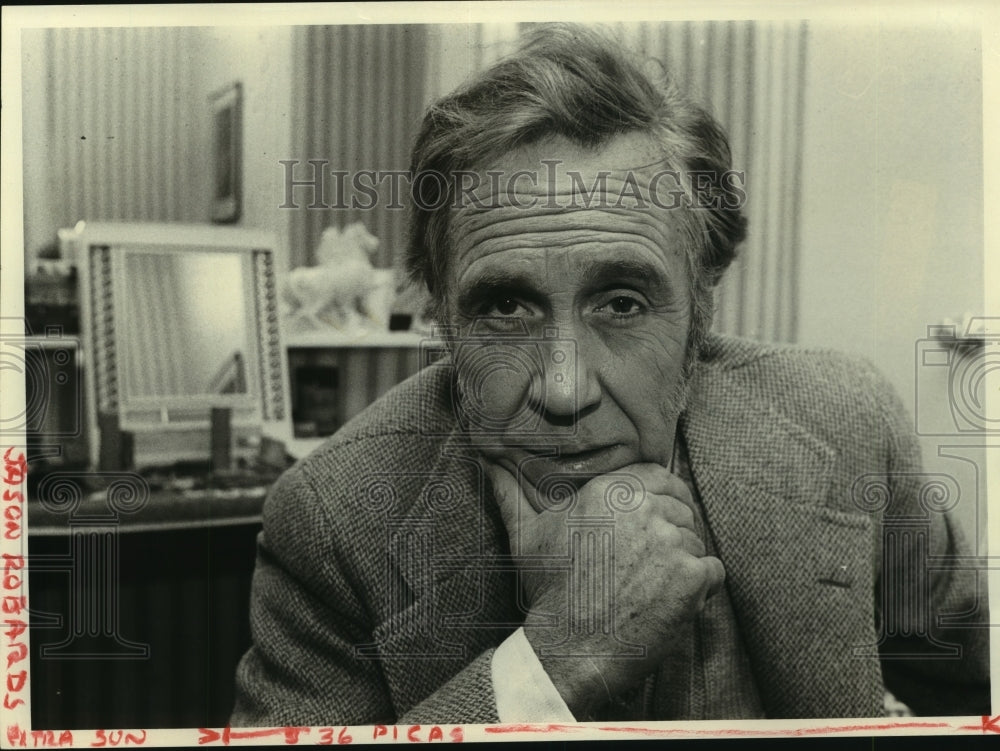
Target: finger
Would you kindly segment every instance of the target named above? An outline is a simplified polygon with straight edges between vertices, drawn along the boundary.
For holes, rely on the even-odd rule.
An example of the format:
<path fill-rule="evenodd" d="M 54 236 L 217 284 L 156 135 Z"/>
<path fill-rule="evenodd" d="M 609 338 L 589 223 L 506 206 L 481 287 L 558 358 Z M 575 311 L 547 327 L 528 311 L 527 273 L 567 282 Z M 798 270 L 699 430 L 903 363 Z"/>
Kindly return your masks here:
<path fill-rule="evenodd" d="M 671 474 L 666 468 L 659 464 L 651 462 L 642 462 L 624 466 L 613 474 L 630 476 L 636 479 L 647 493 L 666 494 L 671 486 L 670 482 Z"/>
<path fill-rule="evenodd" d="M 694 508 L 694 501 L 690 490 L 683 480 L 661 465 L 647 462 L 629 465 L 612 474 L 623 474 L 630 475 L 638 481 L 647 494 L 653 494 L 670 496 L 676 498 L 689 507 Z"/>
<path fill-rule="evenodd" d="M 537 513 L 530 503 L 514 475 L 504 467 L 484 459 L 481 463 L 491 483 L 498 508 L 509 533 L 517 529 L 522 521 L 534 517 Z"/>
<path fill-rule="evenodd" d="M 655 496 L 646 500 L 654 503 L 663 519 L 679 528 L 688 530 L 697 533 L 697 527 L 694 512 L 691 507 L 673 497 Z"/>
<path fill-rule="evenodd" d="M 689 554 L 697 558 L 705 557 L 707 551 L 703 540 L 695 533 L 689 529 L 679 528 L 680 536 L 680 547 Z"/>
<path fill-rule="evenodd" d="M 724 566 L 721 560 L 714 556 L 705 556 L 700 558 L 700 562 L 706 567 L 707 575 L 707 585 L 706 600 L 721 591 L 724 585 L 726 574 Z"/>

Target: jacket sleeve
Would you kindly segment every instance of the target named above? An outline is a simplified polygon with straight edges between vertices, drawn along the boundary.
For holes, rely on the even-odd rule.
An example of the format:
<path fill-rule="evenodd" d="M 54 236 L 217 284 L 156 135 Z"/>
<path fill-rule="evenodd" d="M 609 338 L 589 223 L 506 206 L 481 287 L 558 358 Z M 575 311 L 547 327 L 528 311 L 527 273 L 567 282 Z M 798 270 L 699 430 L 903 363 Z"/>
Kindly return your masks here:
<path fill-rule="evenodd" d="M 231 726 L 356 725 L 403 723 L 498 723 L 491 681 L 490 661 L 493 650 L 488 648 L 439 686 L 428 685 L 425 699 L 413 707 L 396 707 L 379 659 L 357 658 L 356 646 L 373 643 L 375 627 L 358 572 L 342 562 L 337 538 L 345 533 L 332 525 L 306 472 L 294 468 L 279 480 L 265 504 L 263 531 L 259 538 L 250 609 L 252 645 L 239 664 L 236 677 L 236 699 L 230 722 Z"/>
<path fill-rule="evenodd" d="M 959 500 L 941 477 L 922 472 L 920 446 L 907 413 L 895 390 L 879 375 L 873 374 L 888 461 L 886 470 L 889 503 L 881 519 L 877 549 L 881 550 L 876 587 L 876 610 L 881 640 L 879 649 L 885 686 L 918 715 L 982 715 L 990 713 L 989 658 L 989 620 L 985 579 L 973 568 L 956 568 L 957 559 L 972 553 L 948 507 Z M 976 503 L 975 494 L 962 487 L 961 502 Z"/>

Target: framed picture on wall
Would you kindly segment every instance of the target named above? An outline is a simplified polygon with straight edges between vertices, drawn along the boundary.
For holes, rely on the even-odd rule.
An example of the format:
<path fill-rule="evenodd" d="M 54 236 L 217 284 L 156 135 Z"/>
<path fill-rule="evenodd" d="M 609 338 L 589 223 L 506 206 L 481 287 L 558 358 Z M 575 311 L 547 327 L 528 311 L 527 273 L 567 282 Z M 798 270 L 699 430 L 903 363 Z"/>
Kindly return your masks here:
<path fill-rule="evenodd" d="M 212 195 L 211 220 L 217 223 L 231 223 L 239 220 L 241 211 L 242 149 L 242 88 L 240 82 L 235 82 L 215 92 L 210 96 L 212 119 L 212 152 L 210 161 L 212 172 Z"/>

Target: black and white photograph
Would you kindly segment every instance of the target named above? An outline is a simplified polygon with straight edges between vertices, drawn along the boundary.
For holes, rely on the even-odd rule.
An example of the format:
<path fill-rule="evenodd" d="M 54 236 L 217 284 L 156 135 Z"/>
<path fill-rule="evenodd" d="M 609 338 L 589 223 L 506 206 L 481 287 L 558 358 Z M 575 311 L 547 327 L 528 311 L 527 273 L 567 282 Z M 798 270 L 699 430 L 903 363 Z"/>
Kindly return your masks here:
<path fill-rule="evenodd" d="M 1000 74 L 1000 14 L 985 3 L 790 6 L 778 13 L 751 4 L 498 2 L 4 8 L 0 451 L 3 455 L 3 736 L 10 747 L 379 743 L 810 736 L 989 735 L 1000 731 L 995 688 L 998 523 L 987 499 L 1000 491 L 1000 328 L 997 203 L 996 89 Z"/>

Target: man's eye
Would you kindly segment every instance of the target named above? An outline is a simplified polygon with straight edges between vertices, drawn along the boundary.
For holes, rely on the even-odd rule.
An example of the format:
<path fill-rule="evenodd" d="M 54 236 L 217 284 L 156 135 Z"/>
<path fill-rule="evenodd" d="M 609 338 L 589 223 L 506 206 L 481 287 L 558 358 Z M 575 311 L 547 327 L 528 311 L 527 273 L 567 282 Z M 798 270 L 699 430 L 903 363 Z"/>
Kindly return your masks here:
<path fill-rule="evenodd" d="M 599 310 L 605 310 L 618 317 L 630 317 L 641 313 L 645 308 L 641 301 L 633 297 L 625 295 L 619 295 L 612 298 L 606 303 L 599 308 Z"/>
<path fill-rule="evenodd" d="M 634 299 L 622 296 L 612 299 L 610 306 L 612 311 L 618 314 L 627 314 L 633 312 L 638 308 L 638 303 Z"/>
<path fill-rule="evenodd" d="M 511 297 L 506 297 L 498 300 L 493 304 L 493 309 L 498 316 L 512 316 L 516 314 L 521 307 L 520 303 L 515 299 Z"/>

